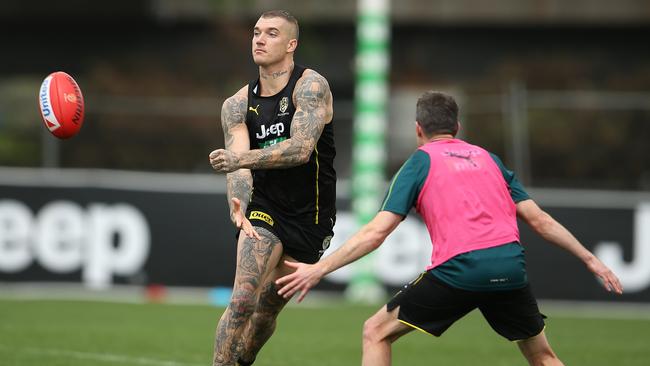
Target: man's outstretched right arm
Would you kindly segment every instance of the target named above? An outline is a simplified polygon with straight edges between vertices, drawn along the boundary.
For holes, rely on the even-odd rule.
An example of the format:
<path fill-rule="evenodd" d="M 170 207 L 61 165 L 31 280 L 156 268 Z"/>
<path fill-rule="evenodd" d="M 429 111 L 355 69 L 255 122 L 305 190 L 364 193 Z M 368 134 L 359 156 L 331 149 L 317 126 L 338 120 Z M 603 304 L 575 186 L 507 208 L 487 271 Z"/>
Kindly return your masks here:
<path fill-rule="evenodd" d="M 397 227 L 404 217 L 395 213 L 387 211 L 380 211 L 372 220 L 351 237 L 339 248 L 330 255 L 315 264 L 308 264 L 296 262 L 285 261 L 285 265 L 296 270 L 294 272 L 278 279 L 275 283 L 281 287 L 277 293 L 287 299 L 291 298 L 296 292 L 300 292 L 298 302 L 302 301 L 308 292 L 327 274 L 362 257 L 378 248 L 392 231 Z"/>
<path fill-rule="evenodd" d="M 224 135 L 225 149 L 238 152 L 244 152 L 250 150 L 250 142 L 246 125 L 247 87 L 244 87 L 234 95 L 224 101 L 221 112 L 221 123 Z M 243 229 L 247 236 L 255 235 L 254 231 L 243 215 L 251 198 L 252 186 L 252 176 L 249 169 L 239 169 L 227 174 L 227 194 L 231 220 L 237 227 Z"/>

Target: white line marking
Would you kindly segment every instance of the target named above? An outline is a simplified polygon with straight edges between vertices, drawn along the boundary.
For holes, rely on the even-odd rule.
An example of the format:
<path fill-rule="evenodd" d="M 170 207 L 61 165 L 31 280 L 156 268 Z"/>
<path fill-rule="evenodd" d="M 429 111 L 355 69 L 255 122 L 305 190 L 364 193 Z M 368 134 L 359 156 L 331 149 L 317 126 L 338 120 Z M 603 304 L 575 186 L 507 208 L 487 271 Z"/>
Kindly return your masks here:
<path fill-rule="evenodd" d="M 105 362 L 111 362 L 123 364 L 152 365 L 159 366 L 202 366 L 202 364 L 180 362 L 143 357 L 133 357 L 121 354 L 107 353 L 101 353 L 87 352 L 68 350 L 62 350 L 42 348 L 35 348 L 31 347 L 27 348 L 20 348 L 16 349 L 12 347 L 13 351 L 18 351 L 24 353 L 40 355 L 59 356 L 83 360 L 87 360 Z M 10 348 L 0 344 L 0 348 L 7 349 Z"/>

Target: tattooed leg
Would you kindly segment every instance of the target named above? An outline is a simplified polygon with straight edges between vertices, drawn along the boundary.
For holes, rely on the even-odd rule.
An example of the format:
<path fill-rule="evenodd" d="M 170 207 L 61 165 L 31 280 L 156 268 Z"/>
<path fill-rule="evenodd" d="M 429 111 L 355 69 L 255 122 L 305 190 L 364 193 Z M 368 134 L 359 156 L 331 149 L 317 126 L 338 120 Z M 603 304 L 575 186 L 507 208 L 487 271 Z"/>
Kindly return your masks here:
<path fill-rule="evenodd" d="M 277 265 L 281 256 L 282 248 L 279 240 L 270 231 L 257 227 L 257 231 L 261 237 L 261 241 L 241 234 L 238 244 L 237 267 L 231 301 L 222 316 L 217 327 L 213 362 L 214 366 L 234 365 L 243 348 L 242 334 L 255 309 L 261 283 Z"/>
<path fill-rule="evenodd" d="M 274 283 L 276 279 L 290 273 L 293 271 L 284 265 L 284 259 L 293 260 L 285 255 L 280 262 L 277 269 L 266 279 L 262 288 L 257 305 L 244 334 L 243 341 L 243 350 L 239 359 L 245 362 L 250 363 L 255 360 L 256 355 L 274 332 L 276 325 L 276 318 L 288 301 L 277 294 L 277 289 Z"/>

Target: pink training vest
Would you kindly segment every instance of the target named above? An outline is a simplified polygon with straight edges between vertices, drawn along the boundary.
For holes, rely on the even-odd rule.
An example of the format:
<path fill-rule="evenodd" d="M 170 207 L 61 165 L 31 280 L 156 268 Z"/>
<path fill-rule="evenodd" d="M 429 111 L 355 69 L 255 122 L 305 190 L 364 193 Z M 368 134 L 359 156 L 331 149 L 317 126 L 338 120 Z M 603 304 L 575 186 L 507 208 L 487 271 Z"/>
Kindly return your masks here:
<path fill-rule="evenodd" d="M 516 208 L 500 169 L 486 150 L 458 139 L 446 139 L 427 143 L 419 148 L 430 156 L 430 167 L 428 176 L 418 197 L 416 208 L 424 220 L 430 235 L 433 247 L 430 266 L 426 270 L 431 269 L 457 255 L 471 251 L 498 246 L 520 240 L 516 219 Z"/>

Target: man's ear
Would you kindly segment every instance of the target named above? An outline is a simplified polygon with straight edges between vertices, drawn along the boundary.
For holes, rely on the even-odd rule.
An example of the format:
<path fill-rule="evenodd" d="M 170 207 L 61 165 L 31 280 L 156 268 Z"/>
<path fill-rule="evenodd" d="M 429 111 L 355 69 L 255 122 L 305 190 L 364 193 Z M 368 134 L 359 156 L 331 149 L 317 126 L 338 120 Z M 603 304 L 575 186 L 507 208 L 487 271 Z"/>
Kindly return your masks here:
<path fill-rule="evenodd" d="M 419 123 L 420 122 L 415 121 L 416 130 L 416 134 L 418 138 L 422 138 L 424 135 L 423 131 Z"/>
<path fill-rule="evenodd" d="M 461 128 L 461 123 L 459 119 L 457 122 L 455 133 L 452 135 L 456 136 L 459 132 Z"/>
<path fill-rule="evenodd" d="M 288 53 L 293 52 L 295 52 L 296 49 L 298 44 L 298 40 L 296 39 L 291 39 L 288 43 L 287 47 L 287 51 Z"/>

